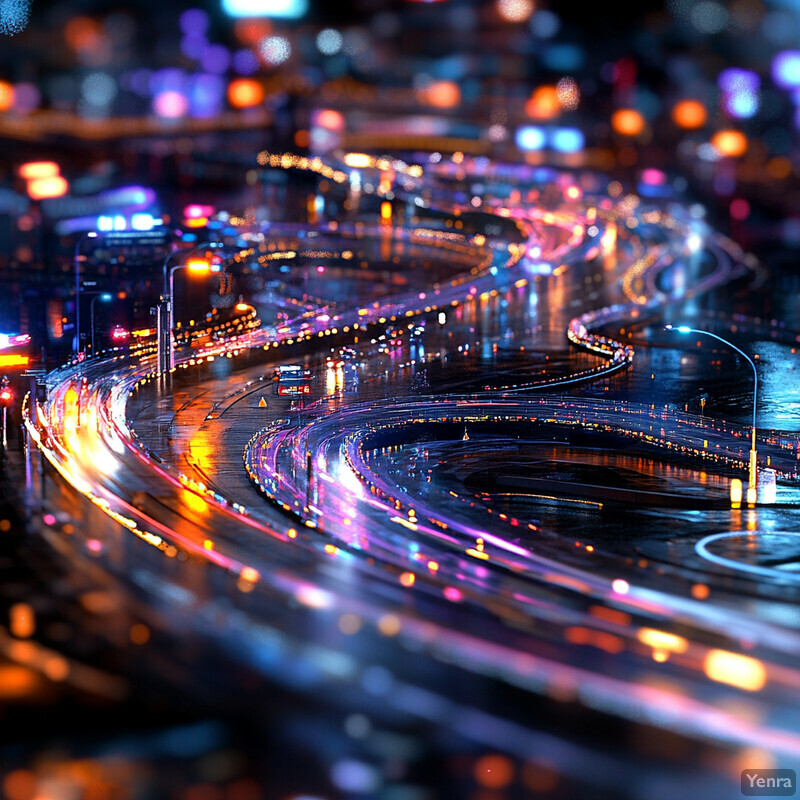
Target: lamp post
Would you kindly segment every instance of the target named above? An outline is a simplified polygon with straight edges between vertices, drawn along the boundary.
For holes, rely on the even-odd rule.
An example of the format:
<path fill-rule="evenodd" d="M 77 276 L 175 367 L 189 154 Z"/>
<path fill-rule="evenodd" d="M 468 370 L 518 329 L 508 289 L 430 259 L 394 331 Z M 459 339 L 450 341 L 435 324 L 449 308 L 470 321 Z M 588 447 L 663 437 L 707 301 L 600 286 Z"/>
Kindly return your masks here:
<path fill-rule="evenodd" d="M 11 390 L 9 380 L 7 376 L 3 376 L 0 380 L 0 403 L 2 406 L 2 437 L 0 440 L 0 447 L 4 453 L 7 446 L 7 416 L 8 406 L 11 402 L 13 398 L 13 393 Z"/>
<path fill-rule="evenodd" d="M 684 334 L 694 333 L 711 337 L 730 347 L 746 359 L 752 368 L 754 379 L 753 402 L 751 437 L 751 447 L 749 457 L 749 476 L 747 496 L 747 503 L 755 503 L 757 496 L 757 465 L 756 432 L 757 397 L 758 387 L 758 374 L 754 361 L 738 347 L 729 341 L 711 332 L 692 328 L 684 325 L 678 326 L 666 325 L 664 329 Z"/>
<path fill-rule="evenodd" d="M 103 292 L 104 293 L 95 293 L 95 294 L 90 303 L 90 330 L 91 348 L 92 356 L 95 356 L 95 337 L 94 314 L 94 304 L 97 299 L 99 299 L 103 302 L 110 302 L 113 298 L 112 294 Z"/>
<path fill-rule="evenodd" d="M 157 307 L 157 370 L 160 375 L 167 371 L 167 356 L 168 324 L 166 316 L 169 299 L 168 274 L 168 264 L 176 251 L 172 251 L 165 258 L 162 267 L 162 273 L 163 277 L 160 301 Z"/>
<path fill-rule="evenodd" d="M 160 372 L 170 372 L 175 368 L 174 354 L 174 274 L 177 270 L 186 269 L 195 274 L 205 274 L 210 271 L 211 265 L 207 259 L 199 257 L 190 257 L 184 262 L 169 267 L 169 263 L 175 253 L 180 251 L 174 251 L 165 258 L 162 269 L 163 273 L 163 285 L 162 302 L 166 302 L 166 319 L 164 323 L 165 331 L 159 330 L 159 340 L 160 344 L 158 358 Z M 194 253 L 204 248 L 214 246 L 209 244 L 193 248 L 189 253 Z"/>
<path fill-rule="evenodd" d="M 77 238 L 75 245 L 74 253 L 75 297 L 75 304 L 76 308 L 75 317 L 75 351 L 76 355 L 81 352 L 80 337 L 80 263 L 82 257 L 80 254 L 80 247 L 85 238 L 97 238 L 97 232 L 91 231 Z"/>

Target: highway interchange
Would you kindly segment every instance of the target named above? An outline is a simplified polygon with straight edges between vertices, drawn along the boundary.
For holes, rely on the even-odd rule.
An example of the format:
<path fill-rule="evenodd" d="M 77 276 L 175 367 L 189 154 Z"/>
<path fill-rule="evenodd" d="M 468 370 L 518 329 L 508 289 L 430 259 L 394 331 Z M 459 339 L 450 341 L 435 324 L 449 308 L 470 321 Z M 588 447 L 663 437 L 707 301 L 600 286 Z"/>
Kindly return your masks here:
<path fill-rule="evenodd" d="M 779 535 L 791 544 L 799 436 L 760 430 L 759 453 L 778 473 L 782 504 L 731 509 L 728 478 L 746 473 L 749 428 L 642 399 L 657 375 L 637 373 L 637 351 L 651 329 L 655 345 L 668 346 L 662 317 L 757 272 L 752 260 L 677 201 L 648 201 L 612 190 L 596 175 L 446 158 L 421 166 L 362 157 L 341 163 L 261 154 L 263 168 L 318 174 L 347 213 L 302 224 L 243 223 L 239 243 L 227 246 L 230 269 L 250 269 L 284 282 L 302 275 L 301 292 L 275 290 L 252 302 L 266 320 L 258 330 L 178 351 L 176 371 L 159 376 L 152 355 L 135 359 L 121 350 L 61 368 L 48 376 L 48 397 L 30 428 L 31 506 L 70 558 L 114 574 L 149 610 L 150 625 L 204 641 L 273 681 L 341 708 L 358 708 L 387 725 L 408 718 L 529 762 L 533 752 L 566 780 L 621 792 L 646 776 L 601 744 L 584 745 L 527 717 L 525 703 L 582 704 L 590 713 L 650 725 L 725 752 L 719 766 L 696 765 L 705 797 L 728 796 L 742 752 L 758 747 L 779 764 L 799 756 L 797 573 L 768 553 Z M 271 377 L 276 365 L 291 362 L 310 368 L 309 395 L 283 397 Z M 479 688 L 500 684 L 514 695 L 495 703 Z M 405 278 L 378 291 L 372 271 Z M 665 766 L 658 778 L 677 792 L 684 783 Z M 678 274 L 686 285 L 671 294 L 664 277 Z M 43 486 L 55 469 L 63 480 L 56 492 Z M 558 203 L 544 193 L 557 186 Z"/>

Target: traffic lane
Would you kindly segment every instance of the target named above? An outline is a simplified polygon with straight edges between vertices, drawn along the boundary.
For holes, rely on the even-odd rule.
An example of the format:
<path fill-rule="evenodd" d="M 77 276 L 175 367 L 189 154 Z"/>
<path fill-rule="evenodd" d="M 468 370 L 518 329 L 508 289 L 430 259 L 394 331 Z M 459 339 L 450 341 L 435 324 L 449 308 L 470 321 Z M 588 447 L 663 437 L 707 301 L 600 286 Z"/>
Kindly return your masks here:
<path fill-rule="evenodd" d="M 476 663 L 485 665 L 502 654 L 506 659 L 516 652 L 537 653 L 537 657 L 525 661 L 526 668 L 531 669 L 535 665 L 540 681 L 542 671 L 553 679 L 557 674 L 561 682 L 568 679 L 578 681 L 589 690 L 603 695 L 610 692 L 613 684 L 613 693 L 618 692 L 623 684 L 619 674 L 625 670 L 619 660 L 601 652 L 599 660 L 591 657 L 592 646 L 576 648 L 573 644 L 566 647 L 569 659 L 550 662 L 550 651 L 543 650 L 542 642 L 535 646 L 528 640 L 525 644 L 518 635 L 510 635 L 508 630 L 504 630 L 501 637 L 497 638 L 490 629 L 476 624 L 474 608 L 470 609 L 468 604 L 448 604 L 448 615 L 451 619 L 450 624 L 443 628 L 433 621 L 442 615 L 431 609 L 419 615 L 408 617 L 408 603 L 406 598 L 401 616 L 403 630 L 410 635 L 415 624 L 423 626 L 418 632 L 423 641 L 436 641 L 445 652 L 451 645 L 466 658 L 470 658 Z M 335 605 L 335 613 L 355 613 L 363 619 L 370 618 L 368 611 L 375 608 L 372 603 L 355 607 L 340 604 L 338 600 L 334 604 L 320 587 L 319 580 L 312 584 L 299 587 L 295 596 L 297 603 L 311 605 L 315 614 L 322 611 L 320 605 L 324 606 L 326 611 Z M 171 605 L 172 612 L 185 621 L 187 612 L 191 611 L 191 616 L 195 616 L 195 601 L 187 601 L 185 592 L 176 591 L 173 581 L 159 579 L 159 597 Z M 267 585 L 259 582 L 253 591 L 246 594 L 257 606 L 259 620 L 265 609 L 278 607 L 278 626 L 284 615 L 284 603 L 279 602 L 280 598 L 274 598 L 277 602 L 263 604 L 262 589 Z M 635 706 L 646 699 L 651 712 L 653 705 L 665 707 L 676 702 L 675 696 L 668 698 L 664 696 L 652 697 L 646 687 L 648 680 L 644 680 L 641 692 L 634 691 L 635 698 L 630 705 Z M 136 564 L 126 555 L 124 568 L 135 576 L 140 588 L 153 592 L 152 581 L 144 580 Z M 758 731 L 768 742 L 774 738 L 774 732 L 763 728 Z M 184 562 L 182 569 L 192 571 L 198 566 L 191 560 Z M 513 634 L 518 634 L 519 616 L 511 621 Z M 354 580 L 352 571 L 348 564 L 344 568 L 348 581 Z M 395 663 L 395 655 L 391 653 L 387 660 L 380 659 L 379 663 Z M 704 701 L 697 707 L 706 709 L 706 715 L 713 704 Z M 182 562 L 161 558 L 162 564 L 168 565 Z M 462 620 L 452 620 L 456 609 L 461 612 Z M 451 631 L 468 630 L 472 633 L 469 637 Z M 643 655 L 642 660 L 647 664 L 653 663 L 649 655 Z M 607 661 L 605 670 L 601 670 L 597 661 Z M 207 593 L 213 597 L 218 597 L 220 593 L 215 590 Z M 214 570 L 203 569 L 204 574 L 215 574 Z M 692 692 L 687 690 L 678 695 L 684 697 Z M 341 565 L 334 567 L 337 572 L 343 569 Z M 371 653 L 372 659 L 378 659 L 377 654 Z M 415 596 L 415 604 L 419 603 L 419 595 Z M 658 667 L 659 674 L 664 675 L 663 669 Z M 182 598 L 182 602 L 176 604 L 176 598 Z M 564 669 L 571 663 L 574 669 Z M 649 713 L 640 708 L 638 713 Z M 767 699 L 765 695 L 760 695 L 759 699 Z M 597 639 L 608 644 L 609 640 Z M 629 706 L 628 713 L 635 713 Z"/>
<path fill-rule="evenodd" d="M 318 577 L 317 577 L 313 585 L 317 588 L 321 585 Z M 292 579 L 292 576 L 288 576 L 288 579 L 291 583 Z M 482 638 L 483 640 L 487 637 L 483 636 Z"/>

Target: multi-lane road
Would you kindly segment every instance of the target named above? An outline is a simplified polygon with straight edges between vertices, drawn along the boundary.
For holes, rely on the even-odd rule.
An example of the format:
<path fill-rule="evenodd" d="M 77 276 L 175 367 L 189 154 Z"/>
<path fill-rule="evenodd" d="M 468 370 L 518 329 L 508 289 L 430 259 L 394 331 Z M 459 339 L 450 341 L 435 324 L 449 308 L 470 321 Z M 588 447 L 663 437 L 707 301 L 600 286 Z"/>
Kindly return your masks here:
<path fill-rule="evenodd" d="M 798 437 L 788 433 L 761 431 L 758 451 L 781 480 L 778 505 L 730 508 L 729 479 L 746 476 L 749 428 L 646 399 L 658 376 L 636 370 L 643 330 L 753 272 L 752 260 L 674 203 L 668 210 L 631 195 L 610 197 L 596 177 L 529 169 L 497 168 L 482 160 L 472 163 L 437 162 L 417 170 L 397 162 L 368 162 L 384 198 L 360 196 L 363 177 L 334 179 L 362 215 L 307 226 L 255 226 L 230 263 L 269 278 L 301 274 L 302 295 L 282 303 L 282 316 L 256 331 L 178 352 L 176 372 L 158 376 L 151 356 L 136 360 L 122 354 L 66 366 L 48 376 L 48 401 L 39 407 L 30 459 L 43 458 L 85 505 L 63 490 L 41 504 L 42 480 L 32 467 L 30 502 L 69 558 L 113 573 L 149 610 L 149 622 L 177 642 L 197 642 L 325 705 L 362 710 L 389 727 L 415 719 L 435 730 L 530 762 L 536 752 L 562 777 L 592 791 L 643 794 L 645 758 L 602 737 L 603 720 L 620 719 L 712 748 L 689 762 L 704 797 L 729 797 L 741 754 L 759 746 L 777 766 L 800 755 L 796 657 L 800 647 L 792 556 L 776 557 L 774 536 L 794 526 Z M 278 363 L 303 363 L 310 372 L 307 395 L 281 396 L 271 374 Z M 592 723 L 590 742 L 580 740 L 563 720 L 576 701 Z M 660 786 L 677 788 L 667 755 L 655 767 Z M 276 165 L 328 174 L 322 162 L 283 159 Z M 526 714 L 525 702 L 547 709 L 550 724 Z M 370 283 L 363 275 L 388 273 L 404 278 Z M 558 186 L 561 201 L 544 200 L 546 186 Z M 368 218 L 369 199 L 384 221 Z"/>

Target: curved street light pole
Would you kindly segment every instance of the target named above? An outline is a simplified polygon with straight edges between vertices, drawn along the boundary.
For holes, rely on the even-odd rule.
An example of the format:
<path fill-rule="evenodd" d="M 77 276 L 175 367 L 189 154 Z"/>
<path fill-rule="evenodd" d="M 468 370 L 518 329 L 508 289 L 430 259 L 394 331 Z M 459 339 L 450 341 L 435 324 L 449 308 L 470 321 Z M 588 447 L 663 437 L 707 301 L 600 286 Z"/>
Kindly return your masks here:
<path fill-rule="evenodd" d="M 664 329 L 681 333 L 694 333 L 711 337 L 721 342 L 741 355 L 752 367 L 754 379 L 753 402 L 751 437 L 751 445 L 749 461 L 748 502 L 755 502 L 755 494 L 757 490 L 757 465 L 756 432 L 757 399 L 758 385 L 758 375 L 755 363 L 745 352 L 731 342 L 711 332 L 681 325 L 681 326 L 666 325 Z"/>
<path fill-rule="evenodd" d="M 157 308 L 157 361 L 159 374 L 169 371 L 169 362 L 171 358 L 171 323 L 170 319 L 171 305 L 170 287 L 168 281 L 168 266 L 170 261 L 179 250 L 172 250 L 164 259 L 162 267 L 163 282 L 160 302 Z"/>
<path fill-rule="evenodd" d="M 167 313 L 167 335 L 166 339 L 167 345 L 167 370 L 171 372 L 175 366 L 174 339 L 174 274 L 177 270 L 185 268 L 186 264 L 176 264 L 169 269 L 169 275 Z"/>
<path fill-rule="evenodd" d="M 220 245 L 208 242 L 196 246 L 188 250 L 173 250 L 165 258 L 162 267 L 163 284 L 160 308 L 165 308 L 164 319 L 160 312 L 157 319 L 158 339 L 158 369 L 159 373 L 172 371 L 175 367 L 173 330 L 174 324 L 174 272 L 188 266 L 187 262 L 169 266 L 171 259 L 178 254 L 188 259 L 191 255 L 205 249 L 213 248 Z"/>

